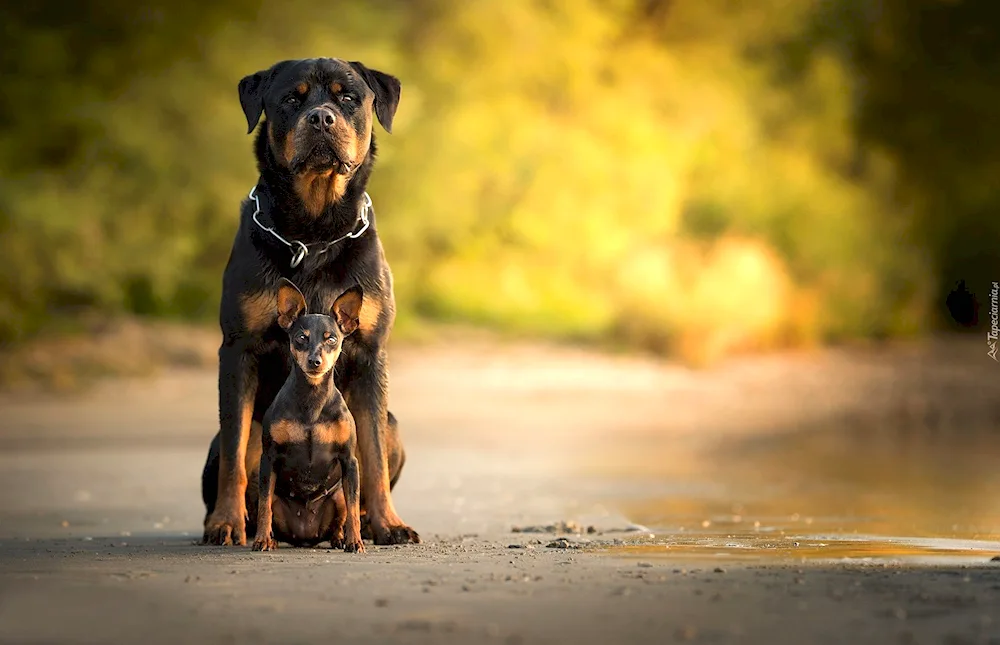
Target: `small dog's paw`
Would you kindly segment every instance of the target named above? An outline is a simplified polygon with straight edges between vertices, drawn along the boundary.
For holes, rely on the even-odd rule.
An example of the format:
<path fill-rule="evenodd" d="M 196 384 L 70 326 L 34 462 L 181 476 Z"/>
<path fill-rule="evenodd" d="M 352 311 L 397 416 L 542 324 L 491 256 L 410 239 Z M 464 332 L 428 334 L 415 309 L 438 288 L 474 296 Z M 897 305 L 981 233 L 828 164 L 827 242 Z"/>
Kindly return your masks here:
<path fill-rule="evenodd" d="M 331 549 L 340 549 L 345 547 L 345 542 L 342 536 L 338 537 L 331 538 L 330 545 Z"/>
<path fill-rule="evenodd" d="M 279 546 L 272 536 L 265 536 L 263 537 L 257 537 L 253 543 L 252 548 L 253 551 L 259 551 L 264 552 L 276 550 Z"/>
<path fill-rule="evenodd" d="M 343 548 L 346 553 L 365 553 L 365 548 L 360 536 L 346 540 Z"/>

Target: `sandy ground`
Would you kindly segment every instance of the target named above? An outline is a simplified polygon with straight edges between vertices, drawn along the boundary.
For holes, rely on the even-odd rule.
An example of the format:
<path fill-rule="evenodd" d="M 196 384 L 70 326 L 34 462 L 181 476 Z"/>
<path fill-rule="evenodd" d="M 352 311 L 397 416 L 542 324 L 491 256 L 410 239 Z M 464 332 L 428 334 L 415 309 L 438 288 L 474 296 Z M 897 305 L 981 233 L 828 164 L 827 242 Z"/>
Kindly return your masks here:
<path fill-rule="evenodd" d="M 81 395 L 0 395 L 0 643 L 661 643 L 1000 643 L 1000 565 L 989 561 L 1000 549 L 999 474 L 990 447 L 1000 420 L 998 368 L 974 342 L 740 359 L 701 373 L 638 358 L 604 356 L 572 349 L 472 340 L 393 349 L 391 407 L 400 419 L 410 459 L 394 495 L 399 512 L 425 537 L 422 546 L 370 547 L 367 554 L 283 548 L 271 554 L 196 545 L 203 513 L 198 490 L 200 469 L 216 416 L 215 373 L 205 369 L 173 370 L 147 380 L 108 381 Z M 512 527 L 547 523 L 567 519 L 595 528 L 550 548 L 556 535 L 512 532 Z M 847 454 L 836 481 L 816 466 Z M 954 453 L 956 427 L 973 450 Z M 832 435 L 848 441 L 803 442 L 803 437 Z M 863 451 L 850 441 L 860 433 L 866 437 Z"/>

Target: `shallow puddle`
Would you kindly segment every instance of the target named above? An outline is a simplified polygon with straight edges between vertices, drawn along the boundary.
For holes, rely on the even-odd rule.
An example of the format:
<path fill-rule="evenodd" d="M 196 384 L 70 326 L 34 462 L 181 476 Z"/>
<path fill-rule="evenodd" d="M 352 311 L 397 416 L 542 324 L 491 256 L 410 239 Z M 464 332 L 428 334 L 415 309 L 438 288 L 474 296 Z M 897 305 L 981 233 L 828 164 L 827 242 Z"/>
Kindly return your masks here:
<path fill-rule="evenodd" d="M 1000 441 L 994 437 L 908 437 L 898 432 L 890 436 L 850 429 L 809 431 L 727 441 L 725 445 L 703 445 L 685 455 L 682 464 L 673 465 L 669 459 L 637 464 L 645 476 L 635 480 L 634 494 L 611 503 L 633 521 L 649 528 L 650 534 L 622 549 L 637 556 L 833 561 L 985 562 L 1000 553 Z"/>
<path fill-rule="evenodd" d="M 778 538 L 757 535 L 733 535 L 721 536 L 658 536 L 647 543 L 614 549 L 616 553 L 649 558 L 665 557 L 674 560 L 687 558 L 697 560 L 711 559 L 745 561 L 760 560 L 794 562 L 901 562 L 927 564 L 982 564 L 1000 552 L 1000 541 L 933 539 L 882 538 L 874 536 L 851 536 L 839 535 L 817 536 L 785 536 Z"/>

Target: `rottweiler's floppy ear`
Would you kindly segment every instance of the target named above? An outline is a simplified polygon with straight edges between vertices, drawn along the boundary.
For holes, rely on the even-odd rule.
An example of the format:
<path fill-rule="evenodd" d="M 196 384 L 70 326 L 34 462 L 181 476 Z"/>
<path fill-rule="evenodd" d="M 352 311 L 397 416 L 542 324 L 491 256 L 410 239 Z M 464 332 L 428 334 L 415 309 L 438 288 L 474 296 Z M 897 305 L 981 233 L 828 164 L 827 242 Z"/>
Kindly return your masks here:
<path fill-rule="evenodd" d="M 332 313 L 337 322 L 340 329 L 346 336 L 352 333 L 359 327 L 359 315 L 363 299 L 363 292 L 360 286 L 356 286 L 350 288 L 337 298 L 332 307 Z"/>
<path fill-rule="evenodd" d="M 391 133 L 392 123 L 400 98 L 401 84 L 398 78 L 382 72 L 368 68 L 360 62 L 354 61 L 349 64 L 365 81 L 375 95 L 374 107 L 377 118 L 387 132 Z"/>
<path fill-rule="evenodd" d="M 278 295 L 277 299 L 278 307 L 278 325 L 287 331 L 292 325 L 306 310 L 306 303 L 304 297 L 297 287 L 289 280 L 282 278 L 279 282 Z"/>
<path fill-rule="evenodd" d="M 269 75 L 268 71 L 260 71 L 243 78 L 238 85 L 240 103 L 248 122 L 248 134 L 253 132 L 260 118 L 264 108 L 263 101 L 264 93 Z"/>

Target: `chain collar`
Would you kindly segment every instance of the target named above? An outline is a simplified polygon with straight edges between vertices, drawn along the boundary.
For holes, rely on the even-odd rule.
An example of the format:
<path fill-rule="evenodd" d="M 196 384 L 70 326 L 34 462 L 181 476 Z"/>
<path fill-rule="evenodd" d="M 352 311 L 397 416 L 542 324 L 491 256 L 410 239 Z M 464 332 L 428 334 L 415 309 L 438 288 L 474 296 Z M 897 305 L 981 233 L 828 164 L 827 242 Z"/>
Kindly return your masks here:
<path fill-rule="evenodd" d="M 266 226 L 257 218 L 262 212 L 259 198 L 256 194 L 257 184 L 250 191 L 248 197 L 255 203 L 255 209 L 252 218 L 256 225 L 292 250 L 290 266 L 293 270 L 311 253 L 318 255 L 325 253 L 334 245 L 346 239 L 356 239 L 365 233 L 369 227 L 370 222 L 369 218 L 372 208 L 372 200 L 366 191 L 364 194 L 364 202 L 357 217 L 362 226 L 358 230 L 356 221 L 354 230 L 332 241 L 307 244 L 297 240 L 287 240 L 278 233 L 271 227 Z M 310 250 L 310 246 L 323 246 L 318 250 Z"/>

